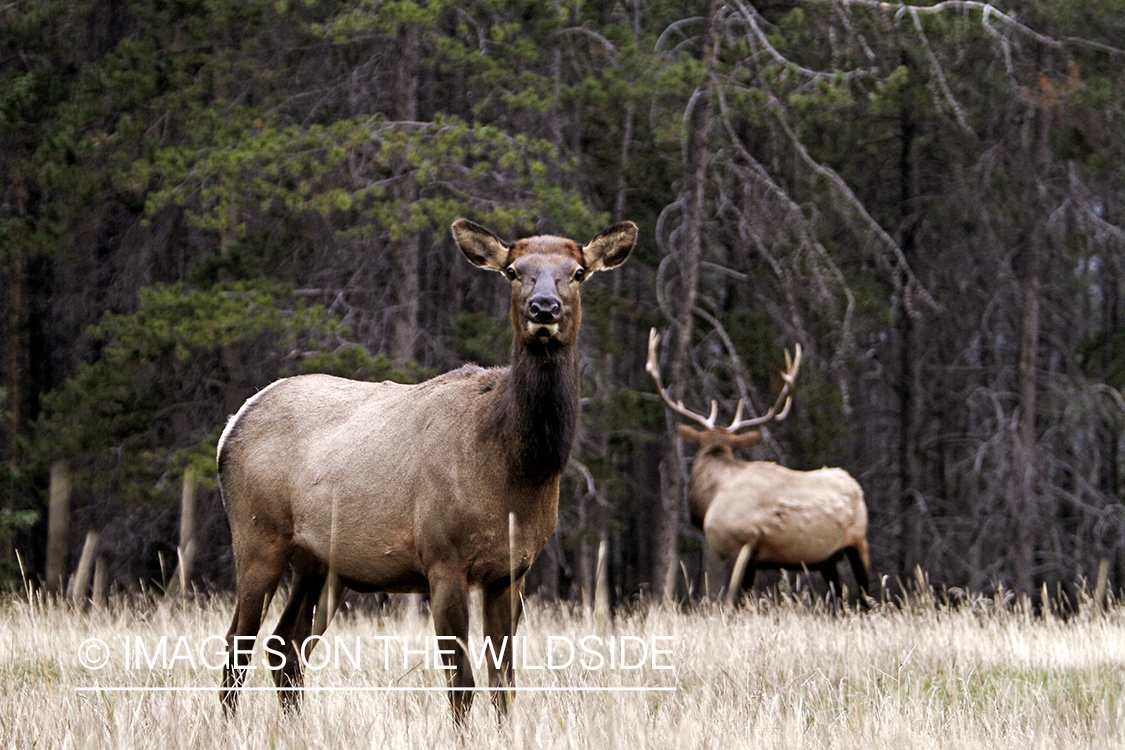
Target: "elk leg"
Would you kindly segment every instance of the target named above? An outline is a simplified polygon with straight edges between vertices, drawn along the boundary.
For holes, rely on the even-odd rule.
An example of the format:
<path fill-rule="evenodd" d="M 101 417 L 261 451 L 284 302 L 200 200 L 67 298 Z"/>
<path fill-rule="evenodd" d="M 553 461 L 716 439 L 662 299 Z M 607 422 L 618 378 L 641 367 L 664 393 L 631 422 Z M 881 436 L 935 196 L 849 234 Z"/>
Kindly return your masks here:
<path fill-rule="evenodd" d="M 870 575 L 869 570 L 868 551 L 865 541 L 863 544 L 847 548 L 846 553 L 859 589 L 860 595 L 859 602 L 864 609 L 869 609 L 869 604 L 867 600 Z"/>
<path fill-rule="evenodd" d="M 749 544 L 745 544 L 741 548 L 731 568 L 731 572 L 727 595 L 727 607 L 740 607 L 744 594 L 750 592 L 753 586 L 756 573 L 753 550 Z"/>
<path fill-rule="evenodd" d="M 444 664 L 449 671 L 447 680 L 450 688 L 450 697 L 454 718 L 458 725 L 463 725 L 472 703 L 474 682 L 467 649 L 469 625 L 468 590 L 467 582 L 463 574 L 456 577 L 434 577 L 430 576 L 431 609 L 436 633 Z"/>
<path fill-rule="evenodd" d="M 733 606 L 740 609 L 751 597 L 756 578 L 757 567 L 750 561 L 745 567 L 741 578 L 741 582 L 734 592 Z"/>
<path fill-rule="evenodd" d="M 225 665 L 220 699 L 226 713 L 230 716 L 235 711 L 238 699 L 238 689 L 242 686 L 257 634 L 261 626 L 266 602 L 271 598 L 288 563 L 288 555 L 281 550 L 272 555 L 267 552 L 237 565 L 237 589 L 236 604 L 231 626 L 227 634 L 227 660 Z"/>
<path fill-rule="evenodd" d="M 273 650 L 267 652 L 268 664 L 273 673 L 273 679 L 278 689 L 278 699 L 283 709 L 298 709 L 300 701 L 300 692 L 288 688 L 300 688 L 302 684 L 302 655 L 305 659 L 316 642 L 303 655 L 298 652 L 312 632 L 316 606 L 326 579 L 326 570 L 315 561 L 299 564 L 294 560 L 294 578 L 289 600 L 271 639 Z"/>
<path fill-rule="evenodd" d="M 520 577 L 513 585 L 504 585 L 506 578 L 498 585 L 486 588 L 484 593 L 483 632 L 485 637 L 490 640 L 494 649 L 502 649 L 499 661 L 490 660 L 488 664 L 491 700 L 501 718 L 507 715 L 511 701 L 510 688 L 514 687 L 513 655 L 514 643 L 513 638 L 522 613 L 524 578 Z"/>
<path fill-rule="evenodd" d="M 757 569 L 752 562 L 746 566 L 741 585 L 741 589 L 745 594 L 749 594 L 753 588 L 755 582 Z"/>

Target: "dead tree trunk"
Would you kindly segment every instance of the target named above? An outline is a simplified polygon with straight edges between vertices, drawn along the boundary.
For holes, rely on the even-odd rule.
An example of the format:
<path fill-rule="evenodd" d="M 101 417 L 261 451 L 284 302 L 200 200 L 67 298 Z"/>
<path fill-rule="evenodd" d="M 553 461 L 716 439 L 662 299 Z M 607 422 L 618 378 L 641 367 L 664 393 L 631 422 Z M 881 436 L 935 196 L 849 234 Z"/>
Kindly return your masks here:
<path fill-rule="evenodd" d="M 68 597 L 73 605 L 81 605 L 86 599 L 86 594 L 89 589 L 101 536 L 99 531 L 92 529 L 88 531 L 75 575 L 71 578 L 67 592 Z"/>
<path fill-rule="evenodd" d="M 419 333 L 420 256 L 422 249 L 421 237 L 418 231 L 408 231 L 392 243 L 395 283 L 391 285 L 393 308 L 390 321 L 390 358 L 399 367 L 415 359 Z M 398 35 L 398 53 L 395 66 L 395 118 L 403 122 L 414 122 L 418 116 L 418 70 L 420 42 L 419 31 L 410 23 L 404 24 Z M 400 207 L 404 221 L 410 221 L 410 209 L 418 198 L 418 188 L 413 171 L 404 154 L 402 163 L 397 170 L 394 198 Z"/>
<path fill-rule="evenodd" d="M 52 464 L 50 474 L 48 518 L 48 533 L 45 572 L 47 590 L 56 593 L 65 591 L 65 584 L 69 541 L 70 501 L 71 486 L 69 468 L 65 461 L 59 460 Z"/>
<path fill-rule="evenodd" d="M 1015 454 L 1013 464 L 1015 473 L 1011 511 L 1014 515 L 1015 557 L 1013 564 L 1014 587 L 1018 592 L 1030 595 L 1033 591 L 1035 536 L 1038 525 L 1038 463 L 1037 453 L 1038 373 L 1037 366 L 1040 332 L 1040 287 L 1049 230 L 1043 217 L 1049 214 L 1044 181 L 1049 159 L 1048 142 L 1050 113 L 1046 107 L 1037 107 L 1031 112 L 1032 148 L 1031 158 L 1032 170 L 1028 200 L 1028 233 L 1017 257 L 1017 274 L 1020 286 L 1020 338 L 1017 367 L 1018 406 Z"/>
<path fill-rule="evenodd" d="M 1018 388 L 1018 422 L 1016 438 L 1017 446 L 1014 464 L 1015 470 L 1015 496 L 1013 504 L 1015 539 L 1014 582 L 1017 592 L 1030 594 L 1033 588 L 1034 532 L 1037 522 L 1037 498 L 1036 423 L 1037 406 L 1036 365 L 1040 324 L 1039 297 L 1040 283 L 1037 270 L 1028 268 L 1027 276 L 1022 280 L 1021 299 L 1021 334 L 1017 374 Z M 1042 242 L 1033 232 L 1028 249 L 1032 266 L 1037 266 L 1038 245 Z"/>
<path fill-rule="evenodd" d="M 19 466 L 18 445 L 22 427 L 24 370 L 26 346 L 26 301 L 25 297 L 26 275 L 26 264 L 24 251 L 17 240 L 11 244 L 9 259 L 9 306 L 7 320 L 7 369 L 6 378 L 8 414 L 6 436 L 6 456 L 8 468 L 5 506 L 8 511 L 16 510 L 16 478 Z M 26 190 L 18 184 L 11 188 L 12 199 L 17 217 L 25 211 Z M 0 559 L 9 560 L 14 554 L 14 541 L 11 536 L 6 535 L 0 538 Z"/>
<path fill-rule="evenodd" d="M 91 597 L 94 606 L 102 606 L 106 604 L 108 597 L 108 572 L 106 559 L 104 555 L 98 555 L 95 561 Z"/>
<path fill-rule="evenodd" d="M 679 281 L 672 343 L 666 367 L 669 381 L 674 384 L 673 398 L 682 399 L 690 362 L 693 331 L 693 318 L 698 296 L 699 273 L 702 256 L 702 243 L 705 203 L 706 174 L 709 161 L 713 87 L 711 76 L 717 61 L 719 35 L 718 28 L 723 1 L 711 0 L 703 46 L 704 78 L 689 107 L 684 192 L 681 198 L 684 208 L 683 240 L 676 252 L 679 271 Z M 661 468 L 661 506 L 658 524 L 653 576 L 654 590 L 665 603 L 674 597 L 678 563 L 676 548 L 685 493 L 684 471 L 678 441 L 670 437 Z M 666 414 L 668 435 L 675 435 L 674 418 Z"/>
<path fill-rule="evenodd" d="M 191 579 L 197 548 L 195 533 L 196 521 L 197 478 L 194 470 L 189 468 L 185 472 L 183 480 L 179 537 L 179 545 L 177 551 L 178 561 L 177 568 L 169 584 L 169 593 L 186 593 Z"/>
<path fill-rule="evenodd" d="M 921 533 L 923 505 L 921 489 L 923 485 L 922 471 L 923 461 L 921 442 L 924 390 L 922 376 L 922 349 L 924 334 L 907 302 L 907 296 L 902 294 L 897 313 L 899 330 L 900 368 L 898 379 L 899 464 L 898 468 L 899 484 L 899 570 L 903 579 L 921 563 Z M 913 148 L 915 129 L 911 106 L 905 105 L 900 112 L 899 188 L 901 237 L 899 242 L 907 264 L 914 265 L 917 245 L 916 216 L 918 210 Z M 909 62 L 904 54 L 904 65 Z"/>

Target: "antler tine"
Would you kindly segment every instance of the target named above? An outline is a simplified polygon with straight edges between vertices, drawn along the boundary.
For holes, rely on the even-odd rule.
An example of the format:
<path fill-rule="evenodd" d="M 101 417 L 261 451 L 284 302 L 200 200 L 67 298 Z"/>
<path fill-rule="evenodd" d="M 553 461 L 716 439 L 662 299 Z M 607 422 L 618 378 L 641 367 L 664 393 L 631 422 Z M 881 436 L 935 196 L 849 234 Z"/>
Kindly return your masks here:
<path fill-rule="evenodd" d="M 652 328 L 650 332 L 648 350 L 648 356 L 646 364 L 646 370 L 656 382 L 659 388 L 663 388 L 660 384 L 660 374 L 657 361 L 657 348 L 660 340 L 660 336 L 656 329 Z"/>
<path fill-rule="evenodd" d="M 802 350 L 799 343 L 795 345 L 792 359 L 787 349 L 785 353 L 786 361 L 786 371 L 780 374 L 784 384 L 775 402 L 766 413 L 759 417 L 746 420 L 740 420 L 742 403 L 740 399 L 738 414 L 728 429 L 731 433 L 747 427 L 758 426 L 770 422 L 783 420 L 788 416 L 792 403 L 792 392 L 802 359 Z"/>
<path fill-rule="evenodd" d="M 708 429 L 714 429 L 717 413 L 717 403 L 713 401 L 710 419 L 689 410 L 683 406 L 682 401 L 674 402 L 663 385 L 658 363 L 657 350 L 660 339 L 659 333 L 654 328 L 650 330 L 648 357 L 646 364 L 646 369 L 656 386 L 658 394 L 666 407 L 675 413 L 685 418 L 698 423 Z"/>
<path fill-rule="evenodd" d="M 744 399 L 740 398 L 737 404 L 735 415 L 730 427 L 728 427 L 728 431 L 733 431 L 734 427 L 741 421 L 744 404 Z"/>
<path fill-rule="evenodd" d="M 790 384 L 794 382 L 801 363 L 802 355 L 802 348 L 798 342 L 794 348 L 794 356 L 791 358 L 788 350 L 785 350 L 786 366 L 786 372 L 782 374 L 783 379 Z"/>

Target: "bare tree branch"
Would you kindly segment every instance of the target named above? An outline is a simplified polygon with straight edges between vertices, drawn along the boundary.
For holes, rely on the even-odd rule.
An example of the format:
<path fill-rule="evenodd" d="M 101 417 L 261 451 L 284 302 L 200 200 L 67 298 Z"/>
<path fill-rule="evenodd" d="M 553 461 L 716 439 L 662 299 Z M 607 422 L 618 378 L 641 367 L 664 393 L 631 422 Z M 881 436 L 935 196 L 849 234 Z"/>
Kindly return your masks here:
<path fill-rule="evenodd" d="M 1098 50 L 1113 55 L 1125 56 L 1125 49 L 1081 38 L 1067 37 L 1059 39 L 1040 33 L 1020 22 L 1013 16 L 1000 10 L 990 3 L 980 2 L 976 0 L 945 0 L 930 6 L 917 6 L 900 3 L 879 2 L 878 0 L 806 0 L 817 4 L 854 6 L 865 7 L 893 13 L 899 18 L 906 13 L 932 15 L 940 14 L 948 10 L 973 10 L 982 12 L 982 22 L 987 28 L 990 19 L 994 18 L 1014 30 L 1040 43 L 1053 48 L 1062 48 L 1066 46 L 1080 46 Z"/>
<path fill-rule="evenodd" d="M 956 120 L 963 130 L 975 141 L 977 136 L 967 121 L 963 109 L 952 94 L 941 66 L 922 27 L 917 9 L 912 8 L 911 13 L 917 33 L 926 51 L 939 86 L 945 98 L 953 110 Z"/>
<path fill-rule="evenodd" d="M 760 45 L 774 62 L 798 71 L 810 79 L 823 79 L 836 78 L 842 76 L 846 79 L 862 76 L 871 76 L 876 73 L 876 69 L 858 69 L 844 72 L 834 71 L 817 71 L 798 64 L 783 56 L 769 41 L 761 26 L 764 22 L 756 8 L 745 3 L 741 0 L 734 0 L 750 31 L 751 41 Z"/>

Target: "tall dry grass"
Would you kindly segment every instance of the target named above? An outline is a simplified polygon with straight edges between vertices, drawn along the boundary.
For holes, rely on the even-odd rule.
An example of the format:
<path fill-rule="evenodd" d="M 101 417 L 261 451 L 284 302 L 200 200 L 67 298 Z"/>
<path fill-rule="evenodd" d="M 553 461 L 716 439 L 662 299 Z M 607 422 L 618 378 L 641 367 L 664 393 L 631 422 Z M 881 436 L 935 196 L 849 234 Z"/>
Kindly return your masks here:
<path fill-rule="evenodd" d="M 186 602 L 119 599 L 100 609 L 80 610 L 56 601 L 12 596 L 0 603 L 0 746 L 7 748 L 406 748 L 839 748 L 1125 748 L 1125 607 L 1064 619 L 1032 616 L 1020 609 L 982 598 L 956 610 L 929 602 L 877 606 L 870 614 L 832 614 L 799 602 L 761 603 L 733 613 L 707 603 L 687 612 L 651 607 L 601 623 L 579 611 L 530 604 L 520 633 L 538 650 L 550 634 L 576 641 L 585 636 L 671 637 L 662 660 L 675 670 L 519 669 L 518 685 L 553 689 L 518 693 L 509 721 L 498 725 L 485 693 L 478 694 L 466 729 L 453 728 L 446 696 L 439 692 L 351 692 L 341 688 L 441 686 L 441 674 L 417 665 L 405 670 L 398 659 L 386 670 L 381 650 L 364 650 L 363 670 L 344 662 L 310 674 L 307 685 L 335 690 L 306 693 L 300 714 L 281 713 L 273 692 L 247 692 L 234 719 L 225 718 L 217 700 L 218 672 L 180 659 L 170 668 L 125 669 L 119 652 L 125 635 L 154 647 L 161 635 L 195 644 L 226 630 L 232 607 L 224 598 Z M 334 621 L 327 635 L 370 644 L 376 635 L 421 639 L 432 633 L 428 619 L 408 613 L 385 617 L 355 614 Z M 96 672 L 79 664 L 80 645 L 97 637 L 115 649 L 111 663 Z M 91 687 L 200 688 L 197 692 L 80 690 Z M 262 668 L 251 673 L 250 687 L 269 687 L 269 675 Z M 557 687 L 614 688 L 587 692 L 560 692 Z M 675 689 L 622 692 L 623 687 Z"/>

